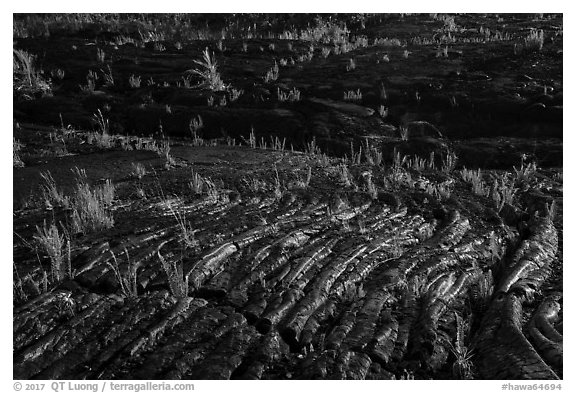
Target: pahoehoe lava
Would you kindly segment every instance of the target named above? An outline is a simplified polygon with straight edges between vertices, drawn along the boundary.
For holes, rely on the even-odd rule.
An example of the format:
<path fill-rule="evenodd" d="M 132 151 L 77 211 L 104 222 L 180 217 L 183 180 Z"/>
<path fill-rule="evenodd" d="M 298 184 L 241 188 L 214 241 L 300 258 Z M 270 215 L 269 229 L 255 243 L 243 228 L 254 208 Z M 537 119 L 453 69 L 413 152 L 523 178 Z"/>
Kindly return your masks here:
<path fill-rule="evenodd" d="M 562 14 L 318 14 L 14 14 L 13 91 L 13 378 L 18 380 L 381 379 L 451 379 L 552 380 L 563 379 L 563 253 L 562 82 Z"/>

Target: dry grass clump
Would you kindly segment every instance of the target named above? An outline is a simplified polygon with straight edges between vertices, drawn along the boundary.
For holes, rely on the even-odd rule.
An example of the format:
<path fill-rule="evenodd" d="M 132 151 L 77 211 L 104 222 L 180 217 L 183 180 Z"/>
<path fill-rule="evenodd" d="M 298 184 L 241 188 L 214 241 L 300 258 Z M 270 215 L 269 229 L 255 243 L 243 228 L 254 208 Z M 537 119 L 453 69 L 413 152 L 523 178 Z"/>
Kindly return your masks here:
<path fill-rule="evenodd" d="M 199 195 L 206 194 L 210 200 L 218 200 L 220 193 L 217 186 L 215 184 L 209 177 L 203 177 L 197 172 L 191 169 L 192 179 L 189 183 L 189 187 L 195 195 Z"/>
<path fill-rule="evenodd" d="M 24 162 L 22 160 L 20 156 L 20 152 L 23 146 L 22 144 L 13 137 L 13 167 L 22 167 L 24 166 Z"/>
<path fill-rule="evenodd" d="M 279 74 L 279 67 L 277 63 L 275 62 L 273 67 L 267 71 L 266 75 L 264 77 L 264 82 L 267 83 L 278 80 Z"/>
<path fill-rule="evenodd" d="M 63 194 L 61 190 L 58 189 L 50 171 L 45 172 L 40 172 L 40 175 L 44 181 L 44 183 L 41 187 L 42 196 L 46 207 L 50 208 L 57 207 L 69 207 L 70 201 L 69 197 Z"/>
<path fill-rule="evenodd" d="M 495 204 L 498 211 L 499 211 L 503 208 L 505 204 L 512 204 L 518 190 L 514 185 L 515 183 L 514 179 L 507 175 L 503 175 L 494 179 L 493 185 L 490 196 Z"/>
<path fill-rule="evenodd" d="M 28 99 L 32 99 L 39 95 L 43 96 L 51 94 L 51 87 L 50 82 L 43 77 L 42 72 L 35 68 L 35 56 L 34 56 L 23 50 L 13 49 L 13 86 L 14 96 L 18 98 Z"/>
<path fill-rule="evenodd" d="M 295 86 L 293 89 L 288 91 L 288 93 L 281 91 L 278 87 L 277 92 L 277 96 L 279 101 L 282 102 L 295 102 L 300 101 L 301 97 L 301 92 Z"/>
<path fill-rule="evenodd" d="M 141 179 L 147 174 L 147 171 L 145 167 L 142 163 L 138 162 L 134 162 L 130 165 L 132 166 L 132 170 L 131 175 L 135 177 L 140 180 Z"/>
<path fill-rule="evenodd" d="M 529 52 L 541 51 L 543 47 L 544 41 L 544 34 L 543 30 L 532 29 L 527 37 L 524 38 L 524 49 Z"/>
<path fill-rule="evenodd" d="M 72 229 L 74 233 L 83 233 L 111 228 L 114 224 L 114 219 L 108 209 L 114 199 L 115 191 L 115 187 L 109 179 L 102 185 L 91 188 L 87 181 L 86 171 L 76 168 L 74 170 L 77 180 L 75 193 L 72 204 Z"/>
<path fill-rule="evenodd" d="M 34 239 L 40 247 L 41 249 L 50 259 L 52 282 L 60 282 L 67 276 L 72 277 L 70 256 L 71 252 L 70 247 L 70 241 L 65 234 L 61 233 L 55 224 L 47 225 L 45 220 L 43 227 L 36 226 L 37 232 Z"/>
<path fill-rule="evenodd" d="M 527 164 L 525 161 L 526 157 L 523 155 L 521 159 L 521 164 L 519 169 L 514 166 L 516 184 L 519 186 L 523 186 L 527 187 L 534 178 L 538 170 L 537 166 L 535 162 L 531 162 Z"/>
<path fill-rule="evenodd" d="M 137 293 L 137 267 L 136 263 L 131 262 L 129 254 L 127 249 L 125 248 L 125 252 L 127 260 L 127 265 L 125 270 L 121 270 L 116 256 L 113 251 L 110 251 L 112 257 L 113 263 L 107 262 L 109 267 L 111 268 L 114 273 L 117 280 L 120 285 L 121 291 L 125 297 L 130 298 L 136 298 L 138 294 Z"/>
<path fill-rule="evenodd" d="M 178 298 L 184 298 L 188 296 L 188 289 L 189 285 L 188 280 L 188 276 L 184 275 L 182 264 L 178 264 L 176 260 L 167 261 L 162 255 L 159 250 L 157 254 L 162 267 L 168 278 L 168 282 L 170 290 L 173 295 Z"/>
<path fill-rule="evenodd" d="M 194 60 L 194 63 L 200 67 L 186 71 L 196 75 L 202 80 L 199 85 L 212 91 L 222 91 L 227 89 L 227 86 L 225 85 L 217 68 L 218 65 L 213 52 L 211 56 L 207 47 L 203 52 L 203 56 L 201 60 Z"/>
<path fill-rule="evenodd" d="M 474 194 L 486 197 L 490 196 L 490 187 L 484 182 L 481 170 L 479 169 L 475 171 L 473 170 L 468 170 L 467 168 L 463 168 L 460 172 L 461 176 L 463 180 L 471 185 L 472 190 Z"/>
<path fill-rule="evenodd" d="M 358 102 L 362 101 L 362 93 L 360 89 L 355 90 L 357 91 L 350 90 L 345 92 L 343 97 L 344 101 L 347 101 Z"/>
<path fill-rule="evenodd" d="M 474 194 L 485 197 L 491 198 L 497 210 L 500 211 L 505 204 L 512 204 L 518 190 L 515 186 L 515 179 L 508 175 L 494 176 L 492 187 L 489 186 L 484 180 L 480 169 L 476 170 L 476 171 L 463 168 L 460 172 L 462 178 L 465 182 L 469 183 Z"/>
<path fill-rule="evenodd" d="M 88 136 L 88 143 L 98 146 L 100 148 L 107 149 L 112 147 L 114 143 L 113 138 L 110 134 L 109 120 L 104 117 L 99 108 L 95 114 L 93 114 L 92 120 L 97 127 L 97 131 L 91 132 Z"/>

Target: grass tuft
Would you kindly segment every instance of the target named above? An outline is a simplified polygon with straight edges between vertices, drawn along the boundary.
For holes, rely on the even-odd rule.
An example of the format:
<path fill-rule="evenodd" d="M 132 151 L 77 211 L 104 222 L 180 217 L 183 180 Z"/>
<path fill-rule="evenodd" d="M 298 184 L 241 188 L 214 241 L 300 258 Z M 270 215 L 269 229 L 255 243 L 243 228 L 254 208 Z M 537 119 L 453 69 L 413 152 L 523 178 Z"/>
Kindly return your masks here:
<path fill-rule="evenodd" d="M 23 146 L 22 144 L 13 137 L 13 167 L 24 167 L 24 163 L 21 158 L 20 156 L 20 152 Z"/>
<path fill-rule="evenodd" d="M 42 250 L 50 259 L 51 273 L 51 278 L 52 282 L 59 283 L 67 276 L 70 278 L 72 277 L 71 268 L 71 258 L 70 241 L 65 235 L 60 233 L 57 226 L 55 224 L 47 225 L 45 220 L 43 227 L 36 226 L 37 234 L 33 237 Z"/>
<path fill-rule="evenodd" d="M 169 262 L 161 255 L 159 250 L 157 254 L 162 267 L 168 278 L 168 282 L 170 290 L 173 295 L 178 298 L 184 298 L 188 296 L 188 290 L 189 286 L 188 281 L 188 277 L 184 275 L 183 270 L 182 264 L 178 264 L 176 260 Z"/>
<path fill-rule="evenodd" d="M 115 187 L 109 179 L 103 184 L 92 189 L 87 182 L 86 172 L 75 167 L 74 171 L 77 181 L 75 194 L 73 199 L 72 214 L 72 228 L 74 233 L 84 233 L 112 228 L 114 224 L 114 219 L 108 209 L 114 199 L 115 191 Z"/>
<path fill-rule="evenodd" d="M 57 187 L 55 182 L 49 170 L 46 172 L 39 172 L 45 184 L 41 185 L 41 190 L 42 194 L 45 204 L 48 208 L 52 208 L 58 206 L 67 208 L 70 204 L 70 199 L 61 192 Z"/>
<path fill-rule="evenodd" d="M 194 60 L 194 63 L 200 67 L 186 71 L 200 77 L 201 80 L 200 85 L 212 91 L 222 91 L 227 89 L 227 87 L 222 80 L 219 71 L 218 73 L 217 63 L 215 59 L 214 54 L 210 55 L 208 48 L 206 47 L 201 60 Z"/>
<path fill-rule="evenodd" d="M 50 95 L 52 90 L 50 83 L 42 76 L 42 72 L 37 70 L 35 67 L 35 56 L 34 56 L 23 50 L 13 49 L 13 89 L 15 97 L 26 99 L 28 100 L 33 99 L 37 96 Z"/>
<path fill-rule="evenodd" d="M 112 269 L 119 284 L 122 292 L 125 297 L 130 298 L 135 298 L 138 296 L 137 289 L 137 267 L 136 263 L 131 262 L 129 254 L 127 249 L 125 248 L 125 252 L 127 260 L 127 266 L 125 271 L 121 271 L 117 258 L 113 251 L 111 249 L 110 252 L 114 263 L 107 262 L 109 267 Z"/>

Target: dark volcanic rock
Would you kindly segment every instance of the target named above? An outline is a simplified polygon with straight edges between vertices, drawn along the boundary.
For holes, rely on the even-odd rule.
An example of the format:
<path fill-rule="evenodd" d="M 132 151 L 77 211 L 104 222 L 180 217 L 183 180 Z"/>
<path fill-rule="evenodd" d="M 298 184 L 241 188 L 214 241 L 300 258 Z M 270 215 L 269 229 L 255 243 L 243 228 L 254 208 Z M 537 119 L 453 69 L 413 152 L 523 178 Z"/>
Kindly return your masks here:
<path fill-rule="evenodd" d="M 309 101 L 319 104 L 321 104 L 332 109 L 337 110 L 346 114 L 361 117 L 368 117 L 374 115 L 374 110 L 360 105 L 350 103 L 335 101 L 329 99 L 313 98 L 309 98 Z"/>
<path fill-rule="evenodd" d="M 407 124 L 408 134 L 408 139 L 423 138 L 442 138 L 443 136 L 441 132 L 435 126 L 428 122 L 424 121 L 413 121 Z"/>

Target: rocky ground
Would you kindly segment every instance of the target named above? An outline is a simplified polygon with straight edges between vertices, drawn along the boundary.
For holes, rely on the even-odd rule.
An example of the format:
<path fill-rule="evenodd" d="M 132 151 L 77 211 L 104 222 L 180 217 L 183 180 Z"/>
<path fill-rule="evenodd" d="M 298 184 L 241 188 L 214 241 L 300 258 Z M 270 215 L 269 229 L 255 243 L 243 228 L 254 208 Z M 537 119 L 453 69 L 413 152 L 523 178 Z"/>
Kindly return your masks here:
<path fill-rule="evenodd" d="M 14 49 L 35 55 L 34 64 L 43 70 L 30 84 L 15 62 L 13 208 L 14 314 L 14 379 L 562 379 L 562 233 L 562 16 L 518 15 L 400 15 L 342 16 L 330 20 L 299 16 L 198 17 L 193 29 L 179 18 L 139 17 L 130 23 L 107 16 L 77 19 L 15 18 Z M 223 87 L 196 85 L 206 79 L 185 71 L 197 67 L 206 47 L 216 60 Z M 544 33 L 542 47 L 530 40 L 531 28 Z"/>

